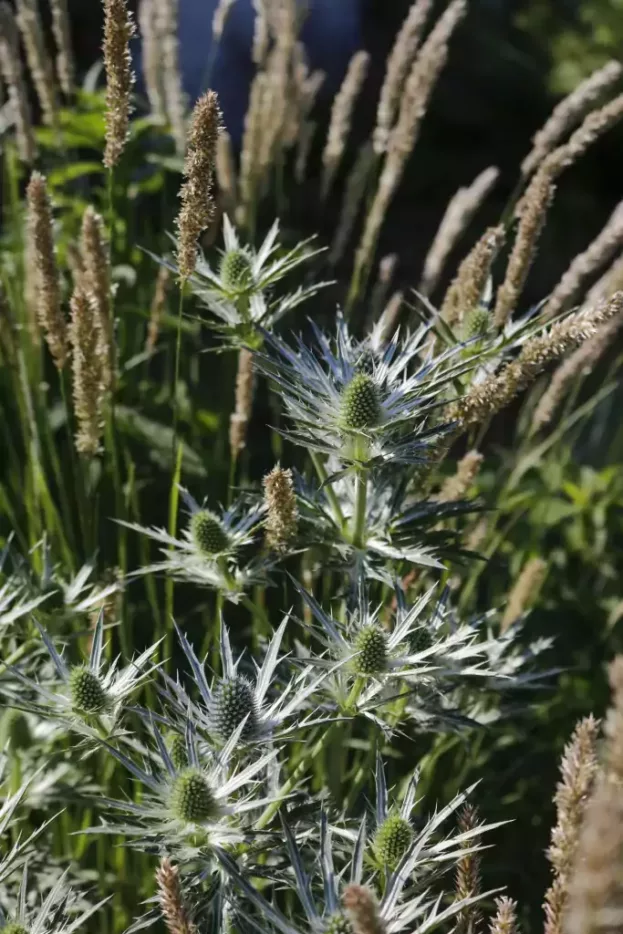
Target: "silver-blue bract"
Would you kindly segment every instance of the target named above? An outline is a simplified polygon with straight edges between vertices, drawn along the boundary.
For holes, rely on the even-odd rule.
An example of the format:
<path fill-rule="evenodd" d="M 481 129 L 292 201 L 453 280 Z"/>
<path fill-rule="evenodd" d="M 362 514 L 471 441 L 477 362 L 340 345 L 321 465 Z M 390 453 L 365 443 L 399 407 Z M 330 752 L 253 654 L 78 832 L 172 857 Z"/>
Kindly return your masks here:
<path fill-rule="evenodd" d="M 335 456 L 343 464 L 364 464 L 369 467 L 395 463 L 424 464 L 431 450 L 450 428 L 437 423 L 436 416 L 454 381 L 474 365 L 460 358 L 459 348 L 452 348 L 440 354 L 434 353 L 429 327 L 424 326 L 402 339 L 397 331 L 389 344 L 384 344 L 379 329 L 361 342 L 352 335 L 344 318 L 338 314 L 336 334 L 332 339 L 311 323 L 316 345 L 310 350 L 299 336 L 293 349 L 277 335 L 265 333 L 267 352 L 257 353 L 258 365 L 275 383 L 293 427 L 281 432 L 286 438 L 309 449 Z M 356 423 L 352 421 L 353 400 L 346 395 L 354 379 L 365 374 L 365 418 L 358 407 Z M 376 408 L 372 418 L 371 393 L 373 388 Z"/>

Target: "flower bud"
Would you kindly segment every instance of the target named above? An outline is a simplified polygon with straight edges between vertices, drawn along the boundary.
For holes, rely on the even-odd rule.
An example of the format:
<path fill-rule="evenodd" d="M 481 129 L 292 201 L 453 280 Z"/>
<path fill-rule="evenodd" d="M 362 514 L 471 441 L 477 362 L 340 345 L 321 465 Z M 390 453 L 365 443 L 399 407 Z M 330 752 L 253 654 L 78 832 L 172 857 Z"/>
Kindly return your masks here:
<path fill-rule="evenodd" d="M 191 536 L 198 549 L 205 555 L 210 557 L 226 551 L 230 544 L 228 535 L 221 521 L 215 514 L 208 510 L 201 510 L 193 514 L 191 521 Z"/>
<path fill-rule="evenodd" d="M 324 934 L 353 934 L 353 929 L 345 913 L 341 912 L 337 912 L 329 917 L 324 929 Z"/>
<path fill-rule="evenodd" d="M 364 627 L 357 635 L 354 648 L 358 654 L 354 661 L 358 673 L 368 675 L 375 674 L 385 669 L 387 661 L 387 650 L 386 637 L 382 630 L 376 626 L 371 624 Z"/>
<path fill-rule="evenodd" d="M 430 631 L 425 626 L 421 626 L 412 632 L 409 636 L 409 645 L 411 653 L 415 654 L 429 649 L 433 644 L 433 637 Z"/>
<path fill-rule="evenodd" d="M 377 388 L 371 376 L 361 372 L 356 374 L 347 386 L 343 389 L 341 399 L 341 421 L 344 427 L 353 431 L 358 431 L 375 426 L 380 420 L 381 411 Z"/>
<path fill-rule="evenodd" d="M 223 740 L 227 740 L 246 717 L 246 721 L 241 734 L 242 739 L 248 739 L 255 731 L 257 727 L 257 706 L 253 689 L 247 680 L 239 676 L 221 681 L 214 692 L 211 713 L 212 731 Z"/>
<path fill-rule="evenodd" d="M 176 770 L 181 771 L 189 765 L 187 746 L 186 741 L 184 736 L 179 734 L 174 734 L 171 739 L 169 746 L 169 754 L 174 766 Z"/>
<path fill-rule="evenodd" d="M 0 929 L 0 934 L 29 934 L 28 929 L 23 925 L 18 922 L 10 921 Z"/>
<path fill-rule="evenodd" d="M 397 814 L 389 816 L 379 827 L 374 838 L 374 846 L 380 860 L 391 869 L 395 868 L 409 848 L 413 838 L 413 831 L 409 822 Z"/>
<path fill-rule="evenodd" d="M 99 678 L 92 670 L 85 666 L 79 666 L 72 669 L 69 676 L 69 683 L 72 705 L 75 710 L 91 713 L 102 711 L 108 705 L 108 698 L 105 690 Z"/>
<path fill-rule="evenodd" d="M 230 250 L 223 255 L 220 265 L 220 276 L 223 286 L 229 291 L 235 291 L 244 290 L 250 283 L 252 272 L 251 260 L 244 250 Z"/>
<path fill-rule="evenodd" d="M 189 823 L 203 823 L 216 816 L 218 809 L 214 795 L 203 773 L 196 768 L 188 768 L 177 776 L 173 784 L 170 801 L 171 810 L 179 820 Z"/>

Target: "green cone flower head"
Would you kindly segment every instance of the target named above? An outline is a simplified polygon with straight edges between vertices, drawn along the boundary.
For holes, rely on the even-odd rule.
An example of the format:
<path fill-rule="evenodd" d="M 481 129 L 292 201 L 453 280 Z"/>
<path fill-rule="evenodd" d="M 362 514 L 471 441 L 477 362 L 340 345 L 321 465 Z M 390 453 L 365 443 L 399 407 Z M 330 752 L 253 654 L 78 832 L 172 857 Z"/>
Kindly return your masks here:
<path fill-rule="evenodd" d="M 341 393 L 341 405 L 340 416 L 343 426 L 347 429 L 354 431 L 359 431 L 373 427 L 378 424 L 381 414 L 381 408 L 377 388 L 371 376 L 363 372 L 358 372 L 346 386 Z"/>
<path fill-rule="evenodd" d="M 416 629 L 409 635 L 409 645 L 412 652 L 417 653 L 427 650 L 433 645 L 433 638 L 431 632 L 425 627 L 423 626 Z"/>
<path fill-rule="evenodd" d="M 467 313 L 463 325 L 463 339 L 467 340 L 485 335 L 489 329 L 491 321 L 491 314 L 486 308 L 479 306 Z"/>
<path fill-rule="evenodd" d="M 185 737 L 179 734 L 174 734 L 169 744 L 169 754 L 176 770 L 181 771 L 188 766 L 188 755 Z"/>
<path fill-rule="evenodd" d="M 75 710 L 91 713 L 96 713 L 105 709 L 108 704 L 108 698 L 105 690 L 98 676 L 88 666 L 77 666 L 72 669 L 69 676 L 69 683 L 72 705 Z"/>
<path fill-rule="evenodd" d="M 228 535 L 220 519 L 208 509 L 196 511 L 191 520 L 191 535 L 196 546 L 203 554 L 210 557 L 226 551 L 230 544 Z"/>
<path fill-rule="evenodd" d="M 335 914 L 331 915 L 325 925 L 324 934 L 353 934 L 353 929 L 346 915 L 342 912 L 336 912 Z"/>
<path fill-rule="evenodd" d="M 413 831 L 408 821 L 399 815 L 395 814 L 387 817 L 377 830 L 374 840 L 374 846 L 381 862 L 391 869 L 395 868 L 409 848 L 413 838 Z"/>
<path fill-rule="evenodd" d="M 18 922 L 9 921 L 9 922 L 0 928 L 0 934 L 29 934 L 28 929 L 23 925 Z"/>
<path fill-rule="evenodd" d="M 371 624 L 364 627 L 358 634 L 353 648 L 358 653 L 354 660 L 357 672 L 364 675 L 372 675 L 385 670 L 387 659 L 387 643 L 386 636 L 378 626 Z"/>
<path fill-rule="evenodd" d="M 234 249 L 226 252 L 221 259 L 220 270 L 220 277 L 224 287 L 230 291 L 240 291 L 245 289 L 250 283 L 252 272 L 251 260 L 244 250 L 238 249 Z"/>
<path fill-rule="evenodd" d="M 192 767 L 184 770 L 176 778 L 173 784 L 170 801 L 171 810 L 178 819 L 187 823 L 203 823 L 215 817 L 218 811 L 217 803 L 213 793 L 204 775 L 199 769 Z"/>
<path fill-rule="evenodd" d="M 251 738 L 257 727 L 257 708 L 255 696 L 252 686 L 245 678 L 238 676 L 221 681 L 214 692 L 211 713 L 212 731 L 223 740 L 227 740 L 246 717 L 247 719 L 242 731 L 241 738 L 246 739 Z"/>

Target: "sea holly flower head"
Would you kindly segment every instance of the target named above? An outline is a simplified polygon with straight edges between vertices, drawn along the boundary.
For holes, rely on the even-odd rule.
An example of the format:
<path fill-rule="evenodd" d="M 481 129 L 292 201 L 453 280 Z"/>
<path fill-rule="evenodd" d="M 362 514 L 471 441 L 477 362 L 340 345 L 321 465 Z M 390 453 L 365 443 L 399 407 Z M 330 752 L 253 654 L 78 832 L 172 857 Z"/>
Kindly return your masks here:
<path fill-rule="evenodd" d="M 169 718 L 166 724 L 180 734 L 187 719 L 191 720 L 198 734 L 211 744 L 218 746 L 229 743 L 233 735 L 237 735 L 239 750 L 262 743 L 270 743 L 293 736 L 301 729 L 323 722 L 330 715 L 319 716 L 313 710 L 311 699 L 320 688 L 328 673 L 307 665 L 298 670 L 285 683 L 277 676 L 277 670 L 285 658 L 278 653 L 290 618 L 286 615 L 269 642 L 261 666 L 254 663 L 245 675 L 240 672 L 245 656 L 233 657 L 227 626 L 221 625 L 221 647 L 222 677 L 208 677 L 205 662 L 200 661 L 185 634 L 178 628 L 178 636 L 192 675 L 191 689 L 187 690 L 179 680 L 164 675 L 164 686 L 161 691 Z"/>
<path fill-rule="evenodd" d="M 247 817 L 250 813 L 267 805 L 271 800 L 257 794 L 263 787 L 267 768 L 279 751 L 273 750 L 240 769 L 235 768 L 234 754 L 240 741 L 243 723 L 232 733 L 227 742 L 217 751 L 198 736 L 193 722 L 189 718 L 183 726 L 183 746 L 178 743 L 175 757 L 151 714 L 144 714 L 154 743 L 148 748 L 124 736 L 124 749 L 105 742 L 107 749 L 143 786 L 140 803 L 107 799 L 107 806 L 126 815 L 127 823 L 106 825 L 106 832 L 126 834 L 136 846 L 149 852 L 157 852 L 164 846 L 183 860 L 193 858 L 199 850 L 205 852 L 215 845 L 228 845 L 242 840 L 246 831 L 253 828 Z"/>
<path fill-rule="evenodd" d="M 331 826 L 324 811 L 320 816 L 320 853 L 310 860 L 307 851 L 317 847 L 315 838 L 311 848 L 307 846 L 309 835 L 303 832 L 300 843 L 294 829 L 282 815 L 282 833 L 286 843 L 288 871 L 292 873 L 288 886 L 295 892 L 304 914 L 286 915 L 252 886 L 246 874 L 229 853 L 217 848 L 216 856 L 226 872 L 254 910 L 253 917 L 241 905 L 239 913 L 254 929 L 265 928 L 285 934 L 303 934 L 308 931 L 336 934 L 355 934 L 350 914 L 351 900 L 346 892 L 356 886 L 366 892 L 377 916 L 379 927 L 389 934 L 424 931 L 453 918 L 465 908 L 490 894 L 454 900 L 440 911 L 442 897 L 431 893 L 429 883 L 440 874 L 440 868 L 452 868 L 465 854 L 480 849 L 476 838 L 497 825 L 486 825 L 462 834 L 441 833 L 443 826 L 465 800 L 474 787 L 456 796 L 446 807 L 439 810 L 417 831 L 413 830 L 408 844 L 394 867 L 385 866 L 383 874 L 366 858 L 369 842 L 366 819 L 359 820 L 356 832 Z M 414 802 L 409 790 L 407 808 L 411 809 Z M 342 841 L 347 841 L 346 853 Z M 318 871 L 321 879 L 314 878 Z"/>
<path fill-rule="evenodd" d="M 305 659 L 309 664 L 328 669 L 340 658 L 343 663 L 328 675 L 321 689 L 345 715 L 361 714 L 373 720 L 384 731 L 392 730 L 392 704 L 400 695 L 405 699 L 407 716 L 422 729 L 468 726 L 476 697 L 483 699 L 487 690 L 518 686 L 531 677 L 514 665 L 511 647 L 513 640 L 505 637 L 500 642 L 486 626 L 486 618 L 460 622 L 448 604 L 450 591 L 446 588 L 438 600 L 434 602 L 435 584 L 409 606 L 400 587 L 395 587 L 396 607 L 390 617 L 369 604 L 365 579 L 360 578 L 355 597 L 337 618 L 325 611 L 311 594 L 295 583 L 296 588 L 320 627 L 312 631 L 323 648 L 323 652 Z"/>
<path fill-rule="evenodd" d="M 178 580 L 194 583 L 220 591 L 227 600 L 237 603 L 247 589 L 255 584 L 267 584 L 267 573 L 274 561 L 264 557 L 248 558 L 246 550 L 257 541 L 265 511 L 265 505 L 256 498 L 242 497 L 227 510 L 215 511 L 199 504 L 186 489 L 180 488 L 187 515 L 186 524 L 178 537 L 171 535 L 164 529 L 119 521 L 124 525 L 161 545 L 162 560 L 142 567 L 132 573 L 133 577 L 151 574 L 163 574 Z"/>
<path fill-rule="evenodd" d="M 441 403 L 453 380 L 469 366 L 453 348 L 433 357 L 425 348 L 430 328 L 423 326 L 414 334 L 401 338 L 398 331 L 387 345 L 382 342 L 378 330 L 361 342 L 351 334 L 343 317 L 339 314 L 335 337 L 331 339 L 310 322 L 316 339 L 312 350 L 299 337 L 293 349 L 277 335 L 265 333 L 267 351 L 256 354 L 259 367 L 272 379 L 282 398 L 292 427 L 281 431 L 285 437 L 307 448 L 335 456 L 341 464 L 385 465 L 391 463 L 416 464 L 425 462 L 431 447 L 448 431 L 448 426 L 434 425 L 431 416 Z"/>
<path fill-rule="evenodd" d="M 29 880 L 28 867 L 25 865 L 15 897 L 11 899 L 12 905 L 3 903 L 0 907 L 0 932 L 8 934 L 62 934 L 73 934 L 81 929 L 92 916 L 110 900 L 106 897 L 96 904 L 85 908 L 82 896 L 67 886 L 67 871 L 55 882 L 40 903 L 39 907 L 32 907 L 34 900 L 29 889 Z"/>
<path fill-rule="evenodd" d="M 10 681 L 6 681 L 6 696 L 14 706 L 63 723 L 91 738 L 112 732 L 117 725 L 124 707 L 140 685 L 151 677 L 155 669 L 151 659 L 159 643 L 153 644 L 124 668 L 119 667 L 119 658 L 109 664 L 104 661 L 104 613 L 100 611 L 92 636 L 89 658 L 74 665 L 67 661 L 63 652 L 58 651 L 46 630 L 37 622 L 37 627 L 52 664 L 52 678 L 42 667 L 36 677 L 26 675 L 17 667 L 10 669 L 20 686 L 19 690 Z M 29 690 L 24 698 L 24 686 Z"/>
<path fill-rule="evenodd" d="M 279 223 L 275 221 L 258 250 L 248 245 L 242 244 L 230 219 L 225 215 L 223 219 L 224 247 L 216 270 L 202 254 L 198 255 L 195 271 L 188 280 L 189 287 L 211 314 L 206 322 L 222 335 L 226 347 L 259 346 L 262 338 L 256 326 L 270 330 L 288 312 L 313 296 L 328 283 L 321 282 L 298 287 L 294 292 L 280 296 L 273 295 L 274 289 L 290 272 L 319 254 L 323 250 L 311 247 L 314 237 L 301 242 L 289 250 L 278 243 Z"/>

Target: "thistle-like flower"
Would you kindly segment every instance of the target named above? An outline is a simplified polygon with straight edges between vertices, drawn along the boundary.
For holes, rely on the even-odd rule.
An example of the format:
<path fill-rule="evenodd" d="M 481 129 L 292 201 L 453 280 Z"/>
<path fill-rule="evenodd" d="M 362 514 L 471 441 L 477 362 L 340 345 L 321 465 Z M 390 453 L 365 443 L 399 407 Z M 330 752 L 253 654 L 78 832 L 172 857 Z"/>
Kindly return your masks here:
<path fill-rule="evenodd" d="M 321 693 L 329 694 L 337 708 L 347 715 L 360 714 L 370 718 L 386 731 L 392 729 L 392 703 L 401 693 L 407 702 L 405 714 L 417 728 L 453 728 L 470 723 L 474 704 L 470 691 L 500 690 L 506 685 L 516 687 L 531 676 L 520 670 L 528 659 L 512 653 L 512 637 L 508 633 L 497 640 L 490 631 L 483 630 L 487 617 L 460 624 L 447 606 L 448 590 L 430 607 L 434 586 L 409 608 L 401 591 L 396 589 L 397 608 L 391 629 L 381 623 L 381 607 L 371 609 L 364 584 L 360 580 L 356 607 L 348 611 L 343 619 L 333 617 L 323 610 L 313 596 L 296 584 L 300 595 L 321 627 L 315 634 L 324 647 L 323 655 L 306 659 L 312 665 L 327 668 L 342 660 L 341 666 L 331 672 L 321 686 Z M 535 653 L 548 643 L 534 647 Z"/>
<path fill-rule="evenodd" d="M 136 846 L 149 852 L 160 852 L 163 845 L 182 860 L 191 858 L 201 850 L 203 859 L 212 847 L 232 844 L 243 839 L 245 831 L 253 828 L 246 815 L 267 805 L 271 799 L 256 794 L 267 767 L 277 754 L 277 750 L 273 750 L 237 771 L 231 762 L 243 728 L 238 727 L 218 753 L 196 737 L 193 721 L 187 720 L 185 727 L 186 761 L 175 763 L 165 740 L 149 714 L 151 731 L 155 744 L 147 749 L 132 741 L 124 743 L 130 754 L 105 742 L 107 749 L 143 786 L 140 804 L 107 799 L 108 806 L 127 815 L 129 821 L 121 826 L 107 824 L 104 831 L 116 834 L 121 832 L 134 841 Z M 136 761 L 140 754 L 142 766 Z"/>
<path fill-rule="evenodd" d="M 68 873 L 66 872 L 56 881 L 38 908 L 31 908 L 33 900 L 28 890 L 28 871 L 25 867 L 14 901 L 14 909 L 4 904 L 0 906 L 0 931 L 4 934 L 72 934 L 80 929 L 109 899 L 105 898 L 96 904 L 85 909 L 82 905 L 82 899 L 78 893 L 67 887 L 66 882 Z"/>
<path fill-rule="evenodd" d="M 190 518 L 179 539 L 162 529 L 124 522 L 120 523 L 162 545 L 163 560 L 132 571 L 131 577 L 162 573 L 179 580 L 191 582 L 218 590 L 231 602 L 237 603 L 246 589 L 254 583 L 266 582 L 266 573 L 272 562 L 260 557 L 244 562 L 242 553 L 256 540 L 265 509 L 262 504 L 241 499 L 226 510 L 219 513 L 199 505 L 186 489 L 180 489 Z"/>
<path fill-rule="evenodd" d="M 323 722 L 327 717 L 313 714 L 310 699 L 319 689 L 326 676 L 325 670 L 319 676 L 311 666 L 305 666 L 284 684 L 279 682 L 278 689 L 276 671 L 284 659 L 278 654 L 289 619 L 286 615 L 267 646 L 263 663 L 245 674 L 241 671 L 243 655 L 234 660 L 227 628 L 222 624 L 221 643 L 222 677 L 208 680 L 204 664 L 200 661 L 184 633 L 178 629 L 179 640 L 191 670 L 194 690 L 190 694 L 179 681 L 165 675 L 165 686 L 162 693 L 172 718 L 169 724 L 178 732 L 170 747 L 171 756 L 181 762 L 188 761 L 188 749 L 179 741 L 186 719 L 191 721 L 199 736 L 218 746 L 229 743 L 233 735 L 238 734 L 240 746 L 269 742 L 294 736 L 303 728 Z"/>
<path fill-rule="evenodd" d="M 277 385 L 293 427 L 281 433 L 290 440 L 307 448 L 333 455 L 346 464 L 382 465 L 388 463 L 423 463 L 431 447 L 447 430 L 442 426 L 430 426 L 428 420 L 450 383 L 466 369 L 466 363 L 459 360 L 460 348 L 450 349 L 433 359 L 426 358 L 424 346 L 430 328 L 424 327 L 402 340 L 397 332 L 390 344 L 382 345 L 378 328 L 365 341 L 359 341 L 350 333 L 343 317 L 339 315 L 334 342 L 312 325 L 317 347 L 311 351 L 298 337 L 295 352 L 276 335 L 266 334 L 271 354 L 258 354 L 259 366 Z"/>
<path fill-rule="evenodd" d="M 286 252 L 278 241 L 279 225 L 276 220 L 258 250 L 242 244 L 229 218 L 225 215 L 223 219 L 224 246 L 218 270 L 214 269 L 200 253 L 197 257 L 196 266 L 188 279 L 190 288 L 215 318 L 207 319 L 207 323 L 222 335 L 227 346 L 258 345 L 261 340 L 255 326 L 260 325 L 269 331 L 282 316 L 314 295 L 328 283 L 316 283 L 280 297 L 271 297 L 268 292 L 291 271 L 323 251 L 309 247 L 313 238 L 303 241 Z M 173 271 L 183 273 L 180 259 L 180 267 L 170 266 Z"/>
<path fill-rule="evenodd" d="M 455 902 L 440 910 L 441 896 L 432 896 L 426 884 L 438 874 L 443 865 L 450 867 L 464 850 L 461 845 L 466 835 L 440 838 L 439 831 L 444 822 L 459 808 L 473 788 L 465 793 L 458 795 L 444 808 L 437 811 L 411 839 L 394 869 L 382 874 L 371 874 L 365 879 L 365 855 L 368 842 L 366 819 L 359 821 L 358 832 L 340 831 L 339 836 L 352 841 L 352 848 L 343 868 L 335 869 L 335 856 L 342 860 L 340 848 L 332 843 L 339 830 L 331 828 L 324 812 L 320 817 L 320 858 L 313 861 L 314 867 L 319 867 L 322 875 L 319 886 L 313 884 L 316 880 L 309 875 L 306 854 L 297 841 L 293 830 L 282 817 L 282 823 L 289 864 L 293 873 L 291 883 L 305 914 L 305 923 L 303 927 L 297 917 L 292 920 L 264 898 L 251 884 L 246 873 L 242 871 L 229 854 L 217 848 L 216 854 L 222 866 L 271 929 L 284 934 L 301 934 L 307 930 L 318 931 L 324 934 L 363 934 L 353 913 L 352 889 L 356 886 L 364 888 L 374 902 L 375 929 L 365 934 L 397 934 L 406 929 L 417 934 L 454 917 L 475 899 L 467 899 Z M 407 795 L 407 814 L 414 805 L 414 786 L 412 782 Z M 340 899 L 342 879 L 350 880 Z M 482 832 L 495 826 L 478 828 Z M 372 895 L 376 890 L 379 901 Z"/>
<path fill-rule="evenodd" d="M 21 686 L 20 691 L 4 683 L 0 687 L 7 692 L 13 705 L 45 717 L 65 723 L 78 732 L 92 738 L 103 734 L 108 735 L 113 731 L 128 700 L 140 685 L 150 677 L 154 669 L 150 659 L 159 643 L 155 643 L 142 653 L 126 668 L 120 669 L 116 659 L 106 668 L 103 660 L 104 644 L 103 637 L 104 615 L 102 610 L 94 627 L 89 659 L 74 665 L 68 664 L 62 653 L 58 652 L 48 633 L 37 623 L 39 632 L 53 664 L 53 678 L 48 676 L 46 670 L 42 669 L 37 679 L 28 676 L 15 667 L 10 670 Z M 33 696 L 24 698 L 24 686 Z"/>

